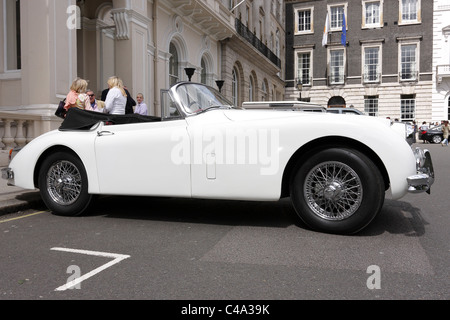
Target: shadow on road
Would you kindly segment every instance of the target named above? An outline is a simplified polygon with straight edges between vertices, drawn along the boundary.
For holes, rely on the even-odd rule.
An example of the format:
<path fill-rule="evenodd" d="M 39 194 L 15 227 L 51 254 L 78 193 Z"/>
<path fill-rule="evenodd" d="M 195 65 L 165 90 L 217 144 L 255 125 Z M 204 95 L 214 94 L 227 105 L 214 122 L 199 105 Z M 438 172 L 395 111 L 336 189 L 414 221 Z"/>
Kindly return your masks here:
<path fill-rule="evenodd" d="M 99 198 L 90 215 L 101 216 L 109 218 L 132 219 L 183 222 L 189 223 L 210 224 L 237 226 L 251 226 L 285 228 L 295 225 L 302 229 L 309 229 L 304 223 L 299 222 L 289 199 L 285 199 L 275 202 L 261 202 L 189 199 L 139 197 L 108 196 Z M 361 231 L 357 236 L 376 236 L 387 232 L 393 234 L 403 234 L 407 236 L 418 237 L 424 234 L 427 223 L 422 217 L 420 209 L 413 206 L 409 203 L 400 201 L 386 200 L 382 210 L 367 228 Z"/>
<path fill-rule="evenodd" d="M 411 205 L 410 203 L 402 201 L 385 200 L 384 206 L 379 214 L 368 227 L 358 234 L 361 236 L 372 236 L 381 234 L 387 232 L 393 234 L 403 234 L 412 237 L 419 237 L 425 234 L 425 226 L 428 224 L 422 216 L 420 209 Z"/>

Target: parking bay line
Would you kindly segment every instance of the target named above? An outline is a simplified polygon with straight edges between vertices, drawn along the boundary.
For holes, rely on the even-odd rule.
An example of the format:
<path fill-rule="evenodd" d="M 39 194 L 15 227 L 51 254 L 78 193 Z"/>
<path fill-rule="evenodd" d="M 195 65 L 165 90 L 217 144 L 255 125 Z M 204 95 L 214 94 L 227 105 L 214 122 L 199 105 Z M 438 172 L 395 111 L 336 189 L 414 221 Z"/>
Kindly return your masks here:
<path fill-rule="evenodd" d="M 4 220 L 0 220 L 0 223 L 4 223 L 12 221 L 21 219 L 29 217 L 36 215 L 43 214 L 41 213 L 46 213 L 49 211 L 42 211 L 38 212 L 22 216 L 14 218 Z"/>
<path fill-rule="evenodd" d="M 125 255 L 119 254 L 109 253 L 94 251 L 83 250 L 66 248 L 60 248 L 57 247 L 49 249 L 51 250 L 67 252 L 74 253 L 90 255 L 105 257 L 113 258 L 115 259 L 97 268 L 74 280 L 67 283 L 66 284 L 55 289 L 55 291 L 64 291 L 70 288 L 75 286 L 85 280 L 121 261 L 130 257 L 129 255 Z"/>

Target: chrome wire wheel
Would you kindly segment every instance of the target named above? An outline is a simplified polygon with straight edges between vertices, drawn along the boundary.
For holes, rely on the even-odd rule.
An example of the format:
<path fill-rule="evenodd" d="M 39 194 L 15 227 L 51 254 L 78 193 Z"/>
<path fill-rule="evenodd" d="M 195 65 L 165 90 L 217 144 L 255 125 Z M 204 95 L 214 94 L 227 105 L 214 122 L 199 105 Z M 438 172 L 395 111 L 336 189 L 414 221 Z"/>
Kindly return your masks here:
<path fill-rule="evenodd" d="M 335 221 L 343 220 L 348 218 L 356 212 L 360 206 L 363 198 L 363 188 L 358 174 L 349 166 L 341 162 L 333 161 L 319 163 L 307 173 L 303 189 L 305 199 L 307 204 L 314 214 L 326 220 Z"/>
<path fill-rule="evenodd" d="M 56 162 L 49 167 L 46 177 L 47 192 L 51 199 L 56 203 L 60 205 L 67 206 L 76 202 L 80 195 L 82 190 L 82 177 L 76 165 L 69 161 L 65 160 L 61 160 Z"/>

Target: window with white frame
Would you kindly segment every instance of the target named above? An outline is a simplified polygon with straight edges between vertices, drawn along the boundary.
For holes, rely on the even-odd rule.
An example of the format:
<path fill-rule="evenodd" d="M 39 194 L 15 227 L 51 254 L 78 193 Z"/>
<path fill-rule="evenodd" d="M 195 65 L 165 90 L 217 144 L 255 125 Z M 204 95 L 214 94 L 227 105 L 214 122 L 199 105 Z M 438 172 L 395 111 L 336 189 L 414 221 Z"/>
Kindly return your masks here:
<path fill-rule="evenodd" d="M 380 82 L 381 76 L 381 46 L 363 46 L 363 82 L 365 83 L 376 82 Z"/>
<path fill-rule="evenodd" d="M 343 84 L 345 80 L 345 49 L 329 49 L 329 84 Z"/>
<path fill-rule="evenodd" d="M 314 9 L 313 7 L 309 7 L 307 8 L 301 8 L 295 9 L 295 34 L 310 33 L 314 32 L 313 31 L 313 13 Z"/>
<path fill-rule="evenodd" d="M 346 3 L 344 4 L 329 5 L 328 7 L 328 11 L 330 19 L 330 31 L 341 31 L 343 26 L 344 14 L 347 16 L 347 4 Z"/>
<path fill-rule="evenodd" d="M 415 106 L 416 102 L 415 95 L 401 95 L 401 120 L 404 121 L 413 121 L 415 118 Z"/>
<path fill-rule="evenodd" d="M 364 101 L 364 111 L 367 115 L 372 116 L 378 116 L 378 96 L 365 96 Z"/>
<path fill-rule="evenodd" d="M 4 52 L 5 54 L 5 63 L 6 61 L 5 70 L 9 71 L 21 69 L 21 41 L 20 18 L 20 0 L 4 0 L 4 14 L 3 18 L 5 42 Z"/>
<path fill-rule="evenodd" d="M 362 26 L 364 28 L 377 28 L 383 26 L 383 0 L 372 1 L 374 0 L 363 0 L 362 11 L 363 9 Z"/>
<path fill-rule="evenodd" d="M 311 85 L 312 71 L 312 51 L 297 51 L 296 56 L 297 74 L 296 79 L 300 80 L 303 85 Z"/>
<path fill-rule="evenodd" d="M 419 71 L 418 64 L 418 44 L 414 43 L 407 44 L 400 44 L 400 60 L 399 67 L 400 65 L 399 75 L 401 81 L 413 81 L 418 80 L 418 69 Z"/>
<path fill-rule="evenodd" d="M 399 7 L 400 13 L 399 15 L 400 19 L 399 20 L 399 24 L 403 24 L 420 23 L 421 21 L 421 14 L 420 16 L 421 8 L 421 0 L 399 0 Z"/>

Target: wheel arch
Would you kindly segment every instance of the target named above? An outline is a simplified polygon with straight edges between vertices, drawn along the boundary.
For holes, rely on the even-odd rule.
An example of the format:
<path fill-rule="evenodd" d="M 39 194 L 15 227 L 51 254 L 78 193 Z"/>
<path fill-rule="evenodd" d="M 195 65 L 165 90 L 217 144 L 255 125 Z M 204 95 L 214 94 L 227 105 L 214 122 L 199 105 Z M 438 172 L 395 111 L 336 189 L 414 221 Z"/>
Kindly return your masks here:
<path fill-rule="evenodd" d="M 380 171 L 385 185 L 385 190 L 389 189 L 390 182 L 388 173 L 382 161 L 374 151 L 366 145 L 356 140 L 339 136 L 330 136 L 326 137 L 323 137 L 313 140 L 302 146 L 294 153 L 288 162 L 284 170 L 282 180 L 282 184 L 281 197 L 289 197 L 290 193 L 290 181 L 298 164 L 307 159 L 312 152 L 315 153 L 322 150 L 330 148 L 352 148 L 366 155 L 370 159 L 371 159 Z"/>
<path fill-rule="evenodd" d="M 78 158 L 82 163 L 82 161 L 78 155 L 70 148 L 66 146 L 60 145 L 56 145 L 49 148 L 42 153 L 39 158 L 35 166 L 33 173 L 33 182 L 35 187 L 38 188 L 38 180 L 40 169 L 42 165 L 43 162 L 48 155 L 57 152 L 62 151 L 70 153 Z"/>

